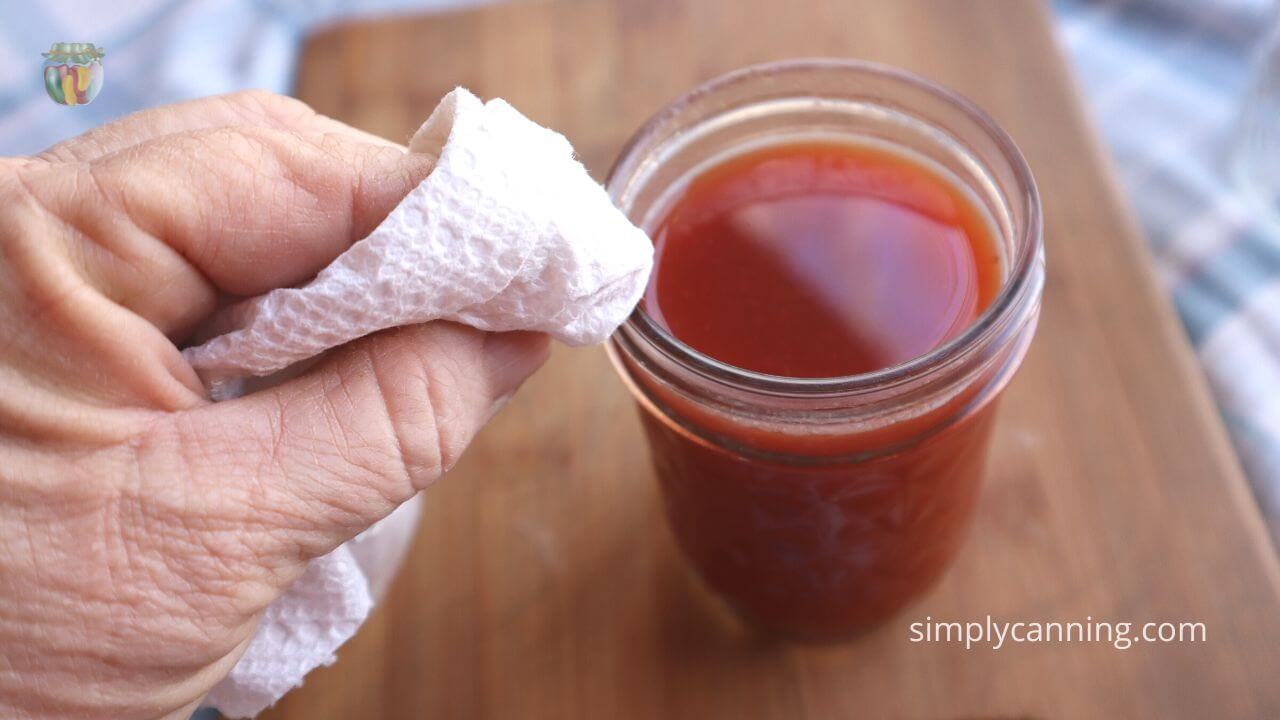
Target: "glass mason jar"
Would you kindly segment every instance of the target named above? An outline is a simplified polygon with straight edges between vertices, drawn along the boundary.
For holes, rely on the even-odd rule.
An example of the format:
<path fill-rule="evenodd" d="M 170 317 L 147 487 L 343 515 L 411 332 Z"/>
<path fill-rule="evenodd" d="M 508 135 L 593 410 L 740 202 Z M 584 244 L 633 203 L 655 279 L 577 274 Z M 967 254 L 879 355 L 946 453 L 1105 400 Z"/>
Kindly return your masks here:
<path fill-rule="evenodd" d="M 1036 327 L 1044 275 L 1040 203 L 1030 171 L 1011 139 L 972 103 L 928 81 L 897 69 L 858 61 L 798 60 L 750 67 L 712 80 L 675 101 L 647 122 L 625 146 L 606 184 L 613 200 L 638 225 L 651 233 L 691 179 L 709 165 L 761 144 L 819 140 L 886 144 L 947 174 L 986 212 L 1004 260 L 1003 287 L 991 305 L 963 333 L 927 354 L 876 372 L 844 377 L 792 378 L 761 374 L 722 363 L 682 343 L 639 307 L 609 343 L 610 358 L 639 405 L 668 519 L 677 541 L 702 578 L 750 623 L 788 637 L 809 640 L 840 639 L 889 616 L 930 587 L 949 565 L 972 519 L 999 394 L 1020 364 Z"/>

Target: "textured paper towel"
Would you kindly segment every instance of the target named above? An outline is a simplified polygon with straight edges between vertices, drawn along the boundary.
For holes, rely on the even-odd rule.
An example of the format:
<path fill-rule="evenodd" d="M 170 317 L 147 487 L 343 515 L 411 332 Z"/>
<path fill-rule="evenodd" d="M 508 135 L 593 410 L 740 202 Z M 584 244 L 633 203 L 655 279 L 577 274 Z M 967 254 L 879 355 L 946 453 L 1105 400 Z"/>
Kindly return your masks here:
<path fill-rule="evenodd" d="M 312 561 L 285 595 L 265 610 L 250 644 L 230 673 L 208 695 L 203 703 L 232 718 L 253 717 L 302 682 L 309 670 L 333 662 L 335 651 L 356 632 L 387 587 L 410 544 L 416 527 L 423 498 L 420 494 L 398 508 L 392 514 L 334 552 Z"/>
<path fill-rule="evenodd" d="M 409 149 L 439 158 L 433 170 L 368 237 L 356 243 L 303 287 L 277 290 L 229 308 L 214 324 L 223 334 L 183 353 L 218 400 L 238 395 L 243 377 L 270 375 L 339 345 L 384 328 L 444 319 L 491 331 L 538 330 L 574 346 L 602 342 L 625 318 L 639 300 L 652 265 L 652 245 L 643 232 L 633 226 L 574 158 L 572 148 L 563 136 L 530 122 L 501 99 L 483 103 L 463 88 L 448 94 L 410 141 Z M 356 631 L 403 553 L 417 519 L 417 503 L 413 501 L 351 543 L 313 562 L 295 585 L 267 611 L 243 658 L 205 701 L 232 717 L 252 716 L 274 702 L 315 667 L 333 661 L 335 650 Z"/>
<path fill-rule="evenodd" d="M 501 99 L 484 104 L 464 89 L 457 89 L 447 96 L 411 140 L 409 151 L 439 155 L 437 166 L 368 237 L 355 244 L 303 288 L 279 289 L 231 308 L 223 322 L 233 330 L 183 354 L 219 395 L 227 395 L 225 380 L 250 375 L 266 375 L 338 345 L 381 329 L 444 318 L 486 330 L 539 330 L 573 346 L 602 342 L 626 317 L 639 299 L 652 264 L 652 245 L 643 232 L 633 226 L 578 163 L 566 138 L 529 121 Z"/>

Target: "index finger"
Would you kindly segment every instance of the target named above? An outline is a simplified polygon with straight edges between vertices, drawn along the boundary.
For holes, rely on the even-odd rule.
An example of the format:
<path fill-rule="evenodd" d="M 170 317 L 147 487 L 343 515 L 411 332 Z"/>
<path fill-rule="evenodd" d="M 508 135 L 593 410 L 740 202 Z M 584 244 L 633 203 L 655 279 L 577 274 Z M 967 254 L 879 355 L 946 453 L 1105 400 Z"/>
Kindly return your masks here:
<path fill-rule="evenodd" d="M 318 113 L 306 104 L 293 98 L 259 90 L 249 90 L 140 111 L 54 145 L 35 157 L 53 162 L 78 162 L 91 161 L 163 136 L 183 132 L 235 126 L 256 126 L 296 132 L 313 132 L 342 135 L 364 143 L 396 147 L 400 146 L 376 135 L 358 129 Z"/>
<path fill-rule="evenodd" d="M 430 172 L 434 159 L 391 146 L 362 143 L 341 134 L 287 131 L 257 126 L 241 126 L 173 133 L 88 162 L 30 162 L 16 169 L 14 185 L 63 237 L 67 255 L 83 277 L 113 302 L 143 318 L 178 342 L 214 311 L 219 293 L 246 297 L 309 279 L 384 218 Z"/>

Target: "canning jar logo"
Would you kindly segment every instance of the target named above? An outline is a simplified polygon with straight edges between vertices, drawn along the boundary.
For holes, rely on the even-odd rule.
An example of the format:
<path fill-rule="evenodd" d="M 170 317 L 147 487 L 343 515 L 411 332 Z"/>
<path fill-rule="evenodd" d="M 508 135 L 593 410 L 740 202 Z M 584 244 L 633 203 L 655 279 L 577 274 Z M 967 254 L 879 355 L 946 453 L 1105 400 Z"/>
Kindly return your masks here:
<path fill-rule="evenodd" d="M 49 52 L 42 54 L 46 59 L 43 65 L 45 88 L 51 99 L 59 104 L 71 106 L 88 104 L 99 94 L 104 79 L 102 60 L 105 52 L 91 43 L 54 43 Z"/>

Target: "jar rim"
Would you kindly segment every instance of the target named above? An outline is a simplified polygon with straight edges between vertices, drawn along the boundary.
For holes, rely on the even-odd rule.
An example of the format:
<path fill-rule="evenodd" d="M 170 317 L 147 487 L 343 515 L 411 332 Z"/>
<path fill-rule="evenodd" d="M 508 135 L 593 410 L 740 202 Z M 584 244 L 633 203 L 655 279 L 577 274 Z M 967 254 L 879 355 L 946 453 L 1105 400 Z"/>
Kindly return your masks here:
<path fill-rule="evenodd" d="M 881 391 L 951 367 L 998 332 L 1004 321 L 1018 312 L 1027 293 L 1037 289 L 1034 269 L 1042 253 L 1042 219 L 1039 195 L 1031 171 L 1014 141 L 988 114 L 967 98 L 937 83 L 900 68 L 866 60 L 825 58 L 802 58 L 755 64 L 717 76 L 673 100 L 649 119 L 625 142 L 605 181 L 611 195 L 620 173 L 647 139 L 661 131 L 674 117 L 704 96 L 759 76 L 830 71 L 875 76 L 910 86 L 940 100 L 964 114 L 992 141 L 1014 176 L 1022 196 L 1006 198 L 1007 203 L 1022 202 L 1024 222 L 1013 228 L 1015 252 L 1006 278 L 995 298 L 961 333 L 928 352 L 889 367 L 852 375 L 811 378 L 789 377 L 758 372 L 724 362 L 691 347 L 658 323 L 638 304 L 618 332 L 629 339 L 641 339 L 674 362 L 708 380 L 750 392 L 792 396 L 842 396 Z"/>

